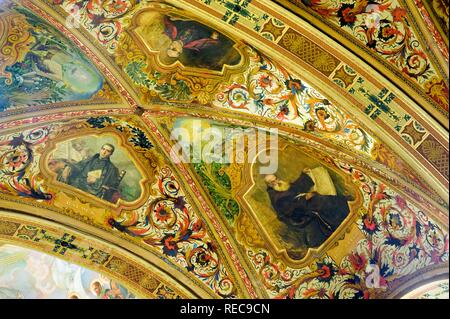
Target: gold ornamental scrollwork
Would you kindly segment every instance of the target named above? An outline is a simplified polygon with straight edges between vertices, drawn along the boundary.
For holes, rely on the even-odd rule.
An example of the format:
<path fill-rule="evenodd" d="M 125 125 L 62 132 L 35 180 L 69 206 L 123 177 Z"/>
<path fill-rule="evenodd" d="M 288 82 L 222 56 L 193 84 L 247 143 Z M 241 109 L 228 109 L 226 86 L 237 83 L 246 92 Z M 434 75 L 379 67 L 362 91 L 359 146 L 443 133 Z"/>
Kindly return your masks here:
<path fill-rule="evenodd" d="M 122 66 L 125 72 L 130 63 L 134 62 L 141 67 L 140 71 L 146 75 L 148 81 L 155 83 L 156 87 L 168 84 L 174 88 L 179 87 L 180 80 L 189 89 L 189 93 L 167 97 L 167 91 L 161 94 L 160 90 L 135 82 L 138 86 L 144 103 L 149 103 L 156 98 L 166 102 L 188 103 L 193 102 L 205 105 L 211 102 L 221 86 L 232 81 L 233 76 L 238 76 L 246 70 L 250 63 L 250 58 L 245 44 L 239 41 L 235 41 L 231 35 L 221 31 L 217 31 L 206 27 L 209 23 L 193 17 L 189 13 L 165 4 L 152 3 L 145 8 L 135 13 L 129 26 L 121 36 L 119 48 L 115 58 L 117 63 Z M 220 62 L 221 68 L 210 68 L 203 64 L 198 66 L 194 63 L 190 65 L 175 58 L 169 53 L 170 43 L 180 43 L 179 37 L 184 40 L 184 47 L 180 44 L 179 51 L 195 51 L 200 55 L 202 51 L 207 45 L 208 41 L 216 41 L 218 37 L 225 40 L 221 42 L 232 43 L 232 47 L 225 50 L 217 44 L 217 53 L 220 57 L 223 51 L 234 52 L 232 63 L 227 60 L 226 54 Z M 163 28 L 170 28 L 166 25 L 171 22 L 172 21 L 183 21 L 195 24 L 186 30 L 178 30 L 172 31 L 172 39 L 167 39 L 170 32 Z M 196 31 L 200 24 L 211 31 L 212 35 L 208 38 L 185 40 Z M 146 32 L 153 32 L 160 36 L 154 37 L 145 36 Z M 162 22 L 158 25 L 154 21 L 159 19 L 166 23 L 165 27 Z M 150 39 L 159 38 L 158 42 L 151 43 Z"/>
<path fill-rule="evenodd" d="M 49 135 L 49 139 L 44 149 L 35 150 L 43 154 L 39 163 L 40 176 L 48 182 L 48 187 L 57 195 L 53 200 L 55 206 L 60 207 L 67 215 L 81 215 L 89 223 L 96 221 L 103 222 L 110 217 L 112 211 L 118 214 L 123 210 L 131 210 L 136 209 L 142 206 L 151 194 L 151 190 L 146 185 L 153 182 L 157 168 L 161 161 L 157 153 L 147 150 L 140 150 L 142 151 L 131 150 L 127 142 L 127 132 L 124 128 L 123 134 L 118 134 L 116 129 L 112 127 L 103 128 L 100 133 L 98 130 L 89 127 L 84 123 L 75 123 L 67 125 L 55 130 Z M 68 142 L 81 136 L 104 137 L 110 137 L 117 141 L 117 146 L 130 155 L 130 160 L 143 178 L 138 182 L 141 192 L 140 197 L 130 202 L 125 201 L 120 198 L 115 204 L 102 199 L 57 180 L 57 175 L 49 168 L 48 164 L 53 152 L 56 151 L 58 144 Z"/>

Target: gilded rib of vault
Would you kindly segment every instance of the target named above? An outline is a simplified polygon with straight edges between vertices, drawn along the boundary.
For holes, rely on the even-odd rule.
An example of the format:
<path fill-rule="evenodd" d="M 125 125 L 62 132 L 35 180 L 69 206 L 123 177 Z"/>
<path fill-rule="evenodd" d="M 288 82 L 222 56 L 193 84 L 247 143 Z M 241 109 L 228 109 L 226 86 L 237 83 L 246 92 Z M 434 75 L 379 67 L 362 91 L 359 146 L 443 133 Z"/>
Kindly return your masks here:
<path fill-rule="evenodd" d="M 415 1 L 416 7 L 405 1 L 340 1 L 192 0 L 174 1 L 13 0 L 0 2 L 0 252 L 16 251 L 13 245 L 39 251 L 108 276 L 111 291 L 144 298 L 379 298 L 393 296 L 416 278 L 448 273 L 448 43 L 445 33 L 448 9 L 442 1 Z M 314 184 L 315 196 L 322 196 L 325 220 L 319 216 L 311 225 L 295 218 L 288 199 L 279 200 L 257 158 L 260 151 L 278 153 L 276 177 L 295 185 Z M 180 144 L 190 151 L 205 143 L 200 132 L 217 131 L 229 141 L 254 139 L 255 143 L 238 150 L 238 144 L 215 141 L 215 146 L 224 147 L 229 160 L 186 162 L 173 149 Z M 373 285 L 374 267 L 378 272 L 378 285 Z M 276 136 L 268 134 L 272 128 L 279 130 Z M 238 154 L 244 161 L 232 161 Z"/>

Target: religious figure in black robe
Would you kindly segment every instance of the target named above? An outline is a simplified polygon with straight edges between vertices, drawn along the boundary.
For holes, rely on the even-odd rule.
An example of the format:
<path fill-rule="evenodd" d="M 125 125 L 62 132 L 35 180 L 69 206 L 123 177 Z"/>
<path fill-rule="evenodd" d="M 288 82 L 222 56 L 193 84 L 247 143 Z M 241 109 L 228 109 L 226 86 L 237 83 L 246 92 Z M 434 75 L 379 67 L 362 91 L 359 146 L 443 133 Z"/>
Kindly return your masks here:
<path fill-rule="evenodd" d="M 108 201 L 113 202 L 113 195 L 117 192 L 120 181 L 118 168 L 111 162 L 110 157 L 114 151 L 114 146 L 110 144 L 104 144 L 99 153 L 73 164 L 67 162 L 62 174 L 58 175 L 58 180 L 66 183 L 79 189 Z"/>
<path fill-rule="evenodd" d="M 334 195 L 322 195 L 316 192 L 311 192 L 314 183 L 310 176 L 306 173 L 309 169 L 305 169 L 297 180 L 290 184 L 277 178 L 276 175 L 266 175 L 265 180 L 268 187 L 267 191 L 269 195 L 273 209 L 276 211 L 278 219 L 286 225 L 290 234 L 295 237 L 295 242 L 303 248 L 312 248 L 320 246 L 338 227 L 346 217 L 349 212 L 348 200 L 352 200 L 350 196 Z"/>

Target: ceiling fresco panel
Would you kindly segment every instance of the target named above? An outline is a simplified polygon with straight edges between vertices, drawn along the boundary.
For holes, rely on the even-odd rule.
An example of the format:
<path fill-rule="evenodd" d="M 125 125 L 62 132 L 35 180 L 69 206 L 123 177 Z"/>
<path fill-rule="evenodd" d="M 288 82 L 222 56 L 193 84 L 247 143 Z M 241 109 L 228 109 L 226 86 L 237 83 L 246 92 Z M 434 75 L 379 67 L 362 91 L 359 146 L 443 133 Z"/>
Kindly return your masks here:
<path fill-rule="evenodd" d="M 168 136 L 175 127 L 187 130 L 177 142 L 194 143 L 196 136 L 203 141 L 201 160 L 190 165 L 227 228 L 234 234 L 239 248 L 248 259 L 252 269 L 263 282 L 267 295 L 273 298 L 375 298 L 378 291 L 371 289 L 367 265 L 372 264 L 381 270 L 382 289 L 378 293 L 388 290 L 391 284 L 422 268 L 448 262 L 448 238 L 447 229 L 430 218 L 427 213 L 386 183 L 374 176 L 366 170 L 357 168 L 335 155 L 320 150 L 320 146 L 307 145 L 288 139 L 277 137 L 279 150 L 278 169 L 275 173 L 279 183 L 274 186 L 268 183 L 266 175 L 259 172 L 257 163 L 247 156 L 251 154 L 250 143 L 245 144 L 244 162 L 216 161 L 209 163 L 204 151 L 208 144 L 208 139 L 194 133 L 197 124 L 205 131 L 214 128 L 227 138 L 219 141 L 219 149 L 225 150 L 227 143 L 223 140 L 236 139 L 245 134 L 249 140 L 253 131 L 249 128 L 240 130 L 235 126 L 205 119 L 185 117 L 160 119 L 161 126 L 168 129 Z M 303 204 L 293 198 L 307 187 L 304 174 L 310 174 L 317 184 L 316 193 L 317 199 L 328 204 L 316 204 L 323 218 L 310 223 L 295 219 L 296 206 Z M 325 217 L 328 209 L 341 212 L 341 218 Z M 283 182 L 289 182 L 295 193 L 283 190 Z M 233 156 L 239 152 L 236 144 L 231 144 L 233 151 L 224 153 Z"/>
<path fill-rule="evenodd" d="M 242 41 L 236 40 L 235 48 L 240 51 L 242 57 L 239 68 L 230 65 L 222 69 L 221 76 L 204 68 L 186 67 L 173 56 L 171 65 L 160 64 L 161 52 L 171 50 L 151 49 L 151 44 L 139 35 L 139 30 L 147 30 L 148 26 L 139 26 L 139 16 L 150 15 L 167 12 L 186 22 L 191 21 L 191 25 L 184 23 L 180 34 L 191 34 L 188 39 L 179 40 L 178 30 L 173 24 L 156 23 L 150 29 L 161 34 L 164 44 L 157 45 L 170 45 L 183 42 L 188 47 L 182 50 L 182 57 L 191 51 L 212 50 L 221 43 L 225 44 L 230 39 L 225 33 L 201 27 L 189 17 L 188 10 L 181 10 L 168 4 L 140 2 L 126 2 L 119 8 L 108 5 L 100 6 L 94 2 L 50 1 L 57 8 L 65 10 L 66 20 L 75 19 L 81 28 L 86 30 L 112 57 L 135 88 L 135 94 L 139 95 L 142 103 L 151 107 L 150 102 L 174 103 L 198 103 L 208 105 L 213 102 L 217 94 L 233 85 L 246 85 L 245 80 L 241 81 L 243 71 L 248 68 L 250 47 L 240 44 Z M 418 149 L 423 140 L 412 140 L 405 128 L 415 122 L 426 132 L 432 134 L 441 142 L 442 138 L 413 107 L 407 110 L 409 103 L 404 103 L 394 92 L 380 84 L 373 85 L 372 81 L 367 79 L 368 74 L 363 75 L 355 71 L 349 66 L 343 65 L 325 50 L 292 28 L 287 28 L 283 22 L 274 18 L 270 20 L 270 15 L 256 15 L 262 9 L 269 11 L 261 3 L 253 2 L 239 4 L 243 10 L 241 15 L 231 14 L 228 8 L 221 19 L 233 26 L 244 23 L 263 36 L 266 41 L 278 41 L 279 46 L 295 54 L 328 77 L 332 84 L 344 89 L 363 104 L 358 107 L 369 120 L 383 123 L 382 130 L 388 130 L 390 135 L 394 135 L 395 143 L 402 143 L 402 147 L 415 154 L 423 164 L 433 167 L 436 176 L 442 184 L 447 182 L 445 171 L 433 161 L 429 161 Z M 274 109 L 285 108 L 283 112 L 277 112 L 281 121 L 285 121 L 297 113 L 300 105 L 292 100 L 291 111 L 283 105 L 284 99 L 276 101 L 265 99 L 265 105 Z M 226 5 L 208 1 L 202 8 L 227 9 Z M 207 47 L 192 48 L 193 44 L 205 43 Z M 431 175 L 421 176 L 427 180 Z M 282 116 L 285 112 L 290 112 L 288 116 Z M 345 106 L 353 109 L 354 105 Z M 240 71 L 230 78 L 231 74 Z"/>
<path fill-rule="evenodd" d="M 34 257 L 41 256 L 56 275 L 70 268 L 77 273 L 78 282 L 65 282 L 71 287 L 58 289 L 58 297 L 151 298 L 291 298 L 350 299 L 398 297 L 414 286 L 418 277 L 441 275 L 448 263 L 448 122 L 448 69 L 442 62 L 449 58 L 447 44 L 439 36 L 445 16 L 441 1 L 416 1 L 417 9 L 404 1 L 363 1 L 169 0 L 165 1 L 15 0 L 0 3 L 0 245 L 0 261 L 19 271 L 32 270 Z M 33 289 L 26 294 L 0 271 L 0 295 L 32 297 Z M 32 273 L 27 287 L 39 288 Z M 50 297 L 49 291 L 38 296 Z"/>
<path fill-rule="evenodd" d="M 277 64 L 263 56 L 255 54 L 252 65 L 243 75 L 244 81 L 224 87 L 223 91 L 216 95 L 216 100 L 211 103 L 215 106 L 234 110 L 275 120 L 281 122 L 295 125 L 308 134 L 316 136 L 323 140 L 329 141 L 371 158 L 399 172 L 401 176 L 411 178 L 412 184 L 419 185 L 424 189 L 430 189 L 397 157 L 388 148 L 344 110 L 336 106 L 304 81 Z M 404 139 L 410 138 L 407 134 L 419 137 L 415 144 L 419 145 L 426 133 L 420 126 L 415 126 L 413 130 L 403 130 Z M 436 165 L 445 177 L 446 175 L 445 167 Z M 445 156 L 445 151 L 441 151 L 441 156 Z M 386 101 L 389 94 L 385 91 Z M 440 160 L 445 163 L 445 158 Z M 422 131 L 422 135 L 416 129 Z M 356 89 L 356 83 L 353 88 Z"/>
<path fill-rule="evenodd" d="M 66 262 L 45 254 L 28 249 L 8 244 L 0 244 L 0 261 L 2 271 L 0 274 L 0 290 L 1 299 L 93 299 L 97 298 L 104 299 L 134 299 L 136 297 L 124 287 L 118 283 L 106 277 L 82 267 Z"/>
<path fill-rule="evenodd" d="M 28 10 L 8 2 L 2 2 L 0 9 L 0 44 L 1 48 L 0 57 L 0 111 L 24 112 L 50 105 L 60 104 L 65 102 L 86 101 L 97 103 L 114 102 L 120 99 L 108 82 L 76 46 L 67 39 L 56 29 Z"/>

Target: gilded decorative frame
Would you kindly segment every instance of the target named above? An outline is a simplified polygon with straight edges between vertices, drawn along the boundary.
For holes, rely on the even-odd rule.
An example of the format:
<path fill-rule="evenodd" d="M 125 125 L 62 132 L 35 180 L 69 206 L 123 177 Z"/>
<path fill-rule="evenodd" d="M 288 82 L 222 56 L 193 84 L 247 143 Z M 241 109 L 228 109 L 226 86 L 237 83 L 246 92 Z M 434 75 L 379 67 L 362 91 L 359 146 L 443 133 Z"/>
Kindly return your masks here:
<path fill-rule="evenodd" d="M 261 246 L 246 242 L 251 246 L 257 246 L 254 248 L 264 248 L 269 250 L 277 259 L 281 259 L 285 264 L 291 267 L 296 268 L 307 266 L 316 258 L 321 258 L 330 249 L 338 245 L 340 241 L 344 239 L 346 233 L 350 232 L 352 226 L 359 214 L 358 208 L 362 205 L 362 197 L 358 189 L 352 184 L 350 176 L 343 174 L 330 166 L 330 164 L 322 160 L 318 160 L 323 166 L 339 175 L 343 180 L 346 186 L 351 187 L 355 195 L 355 199 L 349 203 L 350 211 L 348 215 L 338 228 L 329 236 L 323 244 L 316 248 L 308 248 L 306 255 L 300 259 L 294 259 L 289 256 L 286 249 L 278 247 L 258 218 L 256 213 L 249 202 L 248 197 L 256 185 L 255 179 L 253 175 L 253 168 L 255 164 L 255 159 L 250 163 L 246 163 L 241 167 L 242 179 L 239 186 L 235 191 L 237 202 L 242 205 L 242 210 L 239 219 L 241 220 L 250 218 L 253 223 L 253 227 L 256 228 L 258 234 L 262 237 L 262 242 L 266 244 Z M 279 153 L 285 151 L 288 147 L 298 150 L 308 156 L 313 156 L 306 152 L 307 147 L 298 145 L 293 145 L 280 139 L 283 145 L 278 148 Z M 249 237 L 243 229 L 238 229 L 239 237 L 244 239 Z M 258 150 L 265 153 L 269 149 Z"/>

